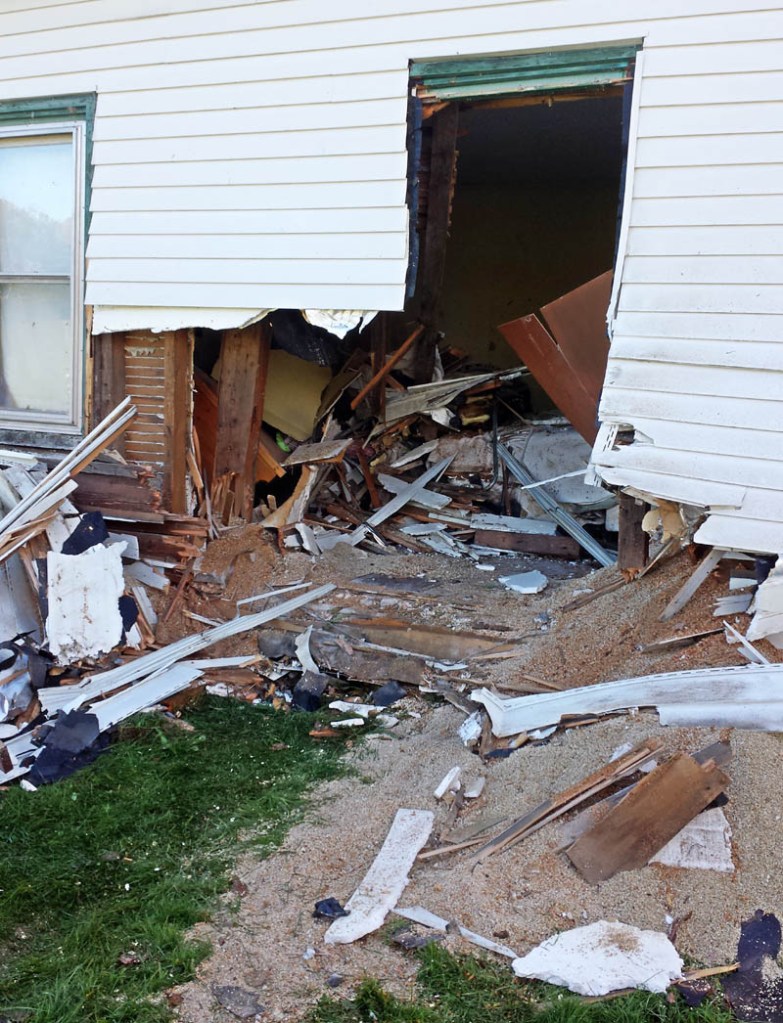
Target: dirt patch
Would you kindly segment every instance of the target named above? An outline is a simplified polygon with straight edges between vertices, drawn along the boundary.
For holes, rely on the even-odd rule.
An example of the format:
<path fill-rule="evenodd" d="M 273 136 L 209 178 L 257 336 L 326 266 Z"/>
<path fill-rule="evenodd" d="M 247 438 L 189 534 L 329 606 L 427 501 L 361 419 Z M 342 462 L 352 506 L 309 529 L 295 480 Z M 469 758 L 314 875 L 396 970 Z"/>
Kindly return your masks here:
<path fill-rule="evenodd" d="M 508 758 L 483 762 L 461 745 L 456 733 L 464 714 L 416 697 L 409 703 L 420 717 L 407 717 L 389 739 L 370 738 L 351 755 L 356 774 L 318 789 L 309 821 L 293 830 L 279 853 L 262 862 L 245 857 L 237 872 L 248 891 L 236 916 L 226 912 L 196 930 L 214 943 L 215 954 L 200 967 L 198 981 L 184 987 L 180 1018 L 187 1023 L 230 1020 L 212 996 L 212 985 L 238 985 L 256 991 L 271 1020 L 297 1020 L 322 994 L 332 992 L 327 979 L 342 976 L 341 995 L 368 974 L 403 996 L 414 983 L 415 961 L 380 932 L 350 947 L 323 944 L 327 923 L 312 918 L 314 901 L 332 895 L 344 903 L 368 869 L 399 806 L 427 808 L 436 812 L 435 833 L 456 842 L 485 827 L 488 834 L 607 762 L 617 747 L 655 736 L 665 741 L 667 751 L 692 751 L 726 738 L 733 749 L 726 813 L 733 831 L 734 874 L 653 866 L 619 875 L 595 888 L 583 880 L 560 850 L 561 824 L 548 825 L 519 845 L 472 869 L 469 852 L 418 863 L 401 905 L 419 905 L 488 936 L 498 935 L 521 955 L 554 932 L 605 918 L 663 932 L 676 924 L 678 951 L 701 964 L 716 965 L 733 961 L 741 921 L 758 909 L 783 914 L 783 897 L 774 871 L 783 802 L 780 736 L 752 732 L 661 728 L 654 713 L 614 717 L 589 727 L 556 734 L 548 744 L 521 748 Z M 341 611 L 367 618 L 385 617 L 491 635 L 514 644 L 513 657 L 471 663 L 461 676 L 498 686 L 531 673 L 568 687 L 642 674 L 746 662 L 720 634 L 683 649 L 652 652 L 639 649 L 657 639 L 714 627 L 713 599 L 726 593 L 726 584 L 712 577 L 681 614 L 664 624 L 659 613 L 694 567 L 686 555 L 680 555 L 640 582 L 629 584 L 574 612 L 562 609 L 580 590 L 593 589 L 618 576 L 611 570 L 554 580 L 543 593 L 531 597 L 509 592 L 498 583 L 498 576 L 526 569 L 525 559 L 483 559 L 496 565 L 495 573 L 480 570 L 471 562 L 427 555 L 372 554 L 341 546 L 316 562 L 299 555 L 263 559 L 264 585 L 279 585 L 305 577 L 339 586 L 323 604 L 307 609 L 303 620 L 315 621 Z M 487 788 L 452 824 L 432 793 L 446 772 L 458 763 L 467 784 L 484 775 Z M 353 580 L 373 573 L 434 579 L 436 585 L 420 593 L 368 592 Z M 232 579 L 231 600 L 259 591 L 261 578 L 251 570 Z M 783 658 L 767 644 L 758 645 L 772 661 Z M 744 632 L 747 616 L 731 617 Z M 458 948 L 462 939 L 448 937 L 449 947 Z"/>

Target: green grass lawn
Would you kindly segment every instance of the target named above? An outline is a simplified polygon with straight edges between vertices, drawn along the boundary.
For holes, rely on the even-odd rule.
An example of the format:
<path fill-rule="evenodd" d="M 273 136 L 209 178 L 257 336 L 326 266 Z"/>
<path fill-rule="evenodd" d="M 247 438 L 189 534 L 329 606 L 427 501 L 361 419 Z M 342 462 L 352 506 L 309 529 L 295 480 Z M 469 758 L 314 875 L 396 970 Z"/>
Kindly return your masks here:
<path fill-rule="evenodd" d="M 186 715 L 196 730 L 191 734 L 147 715 L 125 729 L 125 736 L 91 766 L 69 779 L 31 794 L 16 788 L 0 794 L 0 1016 L 35 1023 L 158 1023 L 171 1017 L 164 999 L 151 996 L 188 979 L 209 948 L 185 939 L 186 930 L 214 910 L 218 894 L 227 890 L 241 836 L 250 833 L 261 852 L 275 847 L 301 812 L 308 788 L 342 772 L 343 741 L 316 742 L 308 737 L 312 715 L 280 713 L 230 700 L 208 699 Z M 120 966 L 120 957 L 129 953 L 139 963 Z"/>
<path fill-rule="evenodd" d="M 353 999 L 336 1000 L 324 997 L 310 1016 L 309 1023 L 649 1023 L 731 1023 L 733 1017 L 720 1006 L 718 998 L 696 1009 L 688 1008 L 678 995 L 671 1004 L 665 996 L 640 992 L 606 1001 L 588 1002 L 548 985 L 517 980 L 508 965 L 470 957 L 455 957 L 436 943 L 421 950 L 417 1000 L 403 1002 L 389 995 L 373 980 L 366 980 Z"/>

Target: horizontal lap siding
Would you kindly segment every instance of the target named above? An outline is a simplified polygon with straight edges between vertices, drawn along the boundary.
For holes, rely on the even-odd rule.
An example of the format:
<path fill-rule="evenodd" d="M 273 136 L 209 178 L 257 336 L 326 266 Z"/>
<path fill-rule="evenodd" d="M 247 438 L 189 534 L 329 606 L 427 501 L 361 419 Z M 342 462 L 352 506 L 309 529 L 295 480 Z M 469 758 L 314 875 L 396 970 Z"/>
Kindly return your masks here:
<path fill-rule="evenodd" d="M 407 68 L 408 60 L 645 40 L 645 49 L 627 247 L 602 410 L 605 421 L 635 424 L 640 442 L 608 456 L 607 474 L 677 499 L 698 501 L 699 492 L 742 498 L 740 508 L 716 510 L 703 529 L 704 538 L 760 550 L 783 549 L 783 511 L 774 511 L 783 447 L 778 442 L 783 385 L 781 276 L 783 272 L 783 15 L 778 2 L 723 0 L 643 0 L 619 7 L 615 0 L 375 0 L 372 5 L 352 0 L 117 0 L 6 0 L 0 19 L 0 98 L 98 91 L 88 297 L 103 325 L 150 315 L 177 319 L 196 306 L 202 322 L 269 307 L 400 308 L 404 294 L 408 225 L 405 205 Z"/>
<path fill-rule="evenodd" d="M 765 34 L 778 35 L 779 14 L 750 16 L 747 34 L 732 43 L 707 35 L 693 45 L 650 47 L 645 57 L 626 257 L 601 408 L 602 420 L 634 427 L 636 443 L 597 457 L 607 481 L 710 507 L 711 512 L 697 537 L 704 542 L 768 552 L 783 550 L 783 318 L 783 83 L 779 43 L 766 40 Z"/>

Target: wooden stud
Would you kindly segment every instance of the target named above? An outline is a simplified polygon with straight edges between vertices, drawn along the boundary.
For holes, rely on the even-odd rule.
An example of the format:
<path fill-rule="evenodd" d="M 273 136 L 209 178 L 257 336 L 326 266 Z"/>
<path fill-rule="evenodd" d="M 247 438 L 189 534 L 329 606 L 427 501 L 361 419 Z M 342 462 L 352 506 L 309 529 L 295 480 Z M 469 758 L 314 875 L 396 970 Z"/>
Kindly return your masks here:
<path fill-rule="evenodd" d="M 188 511 L 186 485 L 187 453 L 190 446 L 189 439 L 192 427 L 192 398 L 193 384 L 192 333 L 187 330 L 179 330 L 166 337 L 164 344 L 164 380 L 165 392 L 163 410 L 166 445 L 164 483 L 164 500 L 174 514 L 184 514 Z"/>
<path fill-rule="evenodd" d="M 618 569 L 623 570 L 636 570 L 644 568 L 647 563 L 649 555 L 649 535 L 642 528 L 642 522 L 647 510 L 647 505 L 643 502 L 638 502 L 632 496 L 622 493 L 619 499 Z"/>

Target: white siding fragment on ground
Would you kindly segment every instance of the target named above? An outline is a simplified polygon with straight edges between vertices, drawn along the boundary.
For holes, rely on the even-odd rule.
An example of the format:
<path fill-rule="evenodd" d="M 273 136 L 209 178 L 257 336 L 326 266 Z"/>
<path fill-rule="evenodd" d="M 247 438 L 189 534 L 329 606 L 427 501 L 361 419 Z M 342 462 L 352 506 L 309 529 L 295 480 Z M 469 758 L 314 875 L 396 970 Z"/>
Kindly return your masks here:
<path fill-rule="evenodd" d="M 350 915 L 336 919 L 325 934 L 324 941 L 328 943 L 348 944 L 380 928 L 388 914 L 396 905 L 402 892 L 408 883 L 408 875 L 419 852 L 427 842 L 434 822 L 434 815 L 431 811 L 411 809 L 399 809 L 396 814 L 390 830 L 374 862 L 345 907 Z"/>

